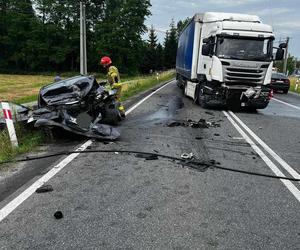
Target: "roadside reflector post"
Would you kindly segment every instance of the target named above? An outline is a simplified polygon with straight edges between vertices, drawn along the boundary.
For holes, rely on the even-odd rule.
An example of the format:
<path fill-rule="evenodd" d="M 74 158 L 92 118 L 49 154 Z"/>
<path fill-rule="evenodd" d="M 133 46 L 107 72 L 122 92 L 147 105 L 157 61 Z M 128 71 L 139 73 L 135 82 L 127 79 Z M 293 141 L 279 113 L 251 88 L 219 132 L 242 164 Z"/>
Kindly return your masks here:
<path fill-rule="evenodd" d="M 11 143 L 13 147 L 18 147 L 18 142 L 14 125 L 12 117 L 12 113 L 10 108 L 9 103 L 5 102 L 1 102 L 3 112 L 6 123 L 7 128 L 11 142 Z"/>
<path fill-rule="evenodd" d="M 296 81 L 295 90 L 296 92 L 298 89 L 299 81 L 299 77 Z"/>

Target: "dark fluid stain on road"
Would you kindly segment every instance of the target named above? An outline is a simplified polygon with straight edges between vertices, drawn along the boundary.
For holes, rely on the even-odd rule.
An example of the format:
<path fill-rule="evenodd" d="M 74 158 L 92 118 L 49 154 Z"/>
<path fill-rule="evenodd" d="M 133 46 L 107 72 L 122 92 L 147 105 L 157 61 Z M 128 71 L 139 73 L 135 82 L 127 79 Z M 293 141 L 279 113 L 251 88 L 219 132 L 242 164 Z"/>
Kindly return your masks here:
<path fill-rule="evenodd" d="M 133 128 L 136 129 L 136 128 L 140 128 L 160 125 L 171 119 L 177 114 L 178 114 L 179 110 L 183 108 L 184 104 L 182 98 L 178 96 L 174 96 L 165 104 L 158 104 L 159 109 L 153 113 L 148 114 L 140 116 L 134 119 L 127 120 L 123 122 L 119 129 L 122 130 Z"/>
<path fill-rule="evenodd" d="M 157 111 L 153 114 L 146 118 L 147 122 L 152 121 L 164 120 L 169 119 L 173 117 L 177 114 L 178 110 L 182 109 L 185 106 L 181 97 L 176 96 L 172 98 L 171 99 L 167 104 L 162 107 Z"/>
<path fill-rule="evenodd" d="M 147 217 L 147 214 L 145 213 L 141 212 L 137 214 L 136 217 L 140 219 L 143 219 Z"/>

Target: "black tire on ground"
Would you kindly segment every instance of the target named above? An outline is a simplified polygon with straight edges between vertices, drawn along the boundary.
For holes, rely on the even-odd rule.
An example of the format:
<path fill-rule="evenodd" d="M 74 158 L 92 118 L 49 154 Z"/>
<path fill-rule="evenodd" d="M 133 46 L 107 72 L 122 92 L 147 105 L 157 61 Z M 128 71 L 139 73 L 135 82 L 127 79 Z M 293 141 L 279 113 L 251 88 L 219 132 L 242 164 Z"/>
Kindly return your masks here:
<path fill-rule="evenodd" d="M 119 111 L 115 109 L 110 109 L 112 110 L 108 110 L 110 111 L 105 113 L 105 117 L 103 121 L 104 123 L 115 126 L 119 124 L 118 123 L 122 120 L 121 115 Z"/>
<path fill-rule="evenodd" d="M 243 108 L 248 112 L 252 113 L 256 113 L 257 112 L 257 108 L 252 106 L 248 107 Z"/>
<path fill-rule="evenodd" d="M 284 94 L 288 94 L 289 90 L 284 90 L 283 92 Z"/>
<path fill-rule="evenodd" d="M 239 100 L 235 98 L 227 100 L 227 108 L 232 111 L 234 112 L 238 112 L 240 111 L 242 107 L 241 106 L 240 100 Z"/>

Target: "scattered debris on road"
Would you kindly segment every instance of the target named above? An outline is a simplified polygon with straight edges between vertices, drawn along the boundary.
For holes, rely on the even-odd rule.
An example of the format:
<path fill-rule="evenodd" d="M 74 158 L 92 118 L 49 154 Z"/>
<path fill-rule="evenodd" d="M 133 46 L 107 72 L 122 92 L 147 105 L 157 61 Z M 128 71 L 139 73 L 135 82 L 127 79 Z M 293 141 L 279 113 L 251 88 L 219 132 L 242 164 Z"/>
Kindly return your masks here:
<path fill-rule="evenodd" d="M 63 218 L 63 213 L 61 211 L 57 211 L 54 213 L 54 217 L 58 220 Z"/>
<path fill-rule="evenodd" d="M 114 153 L 134 155 L 140 154 L 152 156 L 152 155 L 166 159 L 170 160 L 177 163 L 200 172 L 206 171 L 208 169 L 217 169 L 232 172 L 249 175 L 275 179 L 288 180 L 298 182 L 300 181 L 299 179 L 283 176 L 272 175 L 248 171 L 226 167 L 221 166 L 221 163 L 214 160 L 207 161 L 196 159 L 184 159 L 172 156 L 161 154 L 156 154 L 145 152 L 134 151 L 128 150 L 94 150 L 90 151 L 68 151 L 70 152 L 63 151 L 63 152 L 50 155 L 47 157 L 52 157 L 60 155 L 64 155 L 76 153 L 82 154 L 95 153 Z M 0 165 L 13 162 L 19 162 L 30 161 L 39 159 L 39 157 L 35 157 L 33 158 L 28 158 L 11 161 L 1 162 L 0 161 Z M 61 212 L 57 210 L 57 217 L 63 216 Z M 41 156 L 41 159 L 43 159 L 47 156 Z"/>
<path fill-rule="evenodd" d="M 188 121 L 180 120 L 168 122 L 166 126 L 169 127 L 180 127 L 178 126 L 184 127 L 199 128 L 203 128 L 216 127 L 220 127 L 220 124 L 216 122 L 212 121 L 207 122 L 205 119 L 201 119 L 198 121 L 194 121 L 190 119 L 186 120 Z"/>
<path fill-rule="evenodd" d="M 192 153 L 183 153 L 181 156 L 182 159 L 193 159 L 194 158 L 194 154 Z"/>
<path fill-rule="evenodd" d="M 43 193 L 52 192 L 54 190 L 52 186 L 50 185 L 44 185 L 42 186 L 36 190 L 36 193 Z"/>

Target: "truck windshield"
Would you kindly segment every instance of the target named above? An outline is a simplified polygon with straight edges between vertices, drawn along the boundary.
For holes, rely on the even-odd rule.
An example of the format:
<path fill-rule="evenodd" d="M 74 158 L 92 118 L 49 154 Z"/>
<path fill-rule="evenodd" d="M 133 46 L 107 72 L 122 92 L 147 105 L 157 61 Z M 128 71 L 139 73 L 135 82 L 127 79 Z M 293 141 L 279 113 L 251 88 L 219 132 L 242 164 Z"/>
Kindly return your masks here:
<path fill-rule="evenodd" d="M 227 38 L 219 37 L 217 43 L 217 48 L 216 53 L 219 58 L 234 59 L 240 60 L 257 61 L 271 61 L 272 57 L 273 39 L 260 39 L 254 40 L 256 39 L 242 38 Z"/>

